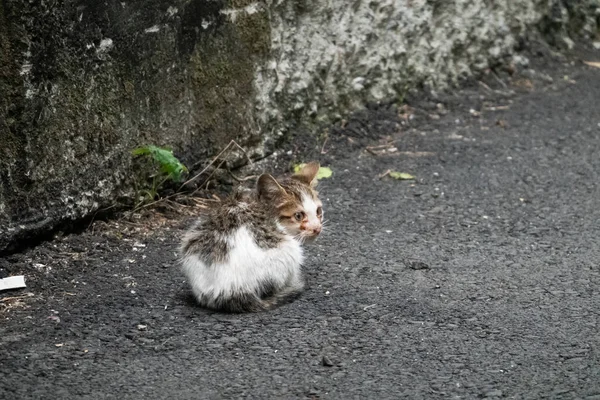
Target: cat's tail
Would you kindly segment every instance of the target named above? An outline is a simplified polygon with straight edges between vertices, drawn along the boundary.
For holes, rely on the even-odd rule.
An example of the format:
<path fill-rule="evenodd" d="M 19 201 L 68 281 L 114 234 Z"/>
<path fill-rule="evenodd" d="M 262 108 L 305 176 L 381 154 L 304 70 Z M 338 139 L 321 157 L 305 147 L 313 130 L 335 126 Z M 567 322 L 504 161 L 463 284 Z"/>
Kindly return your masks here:
<path fill-rule="evenodd" d="M 301 282 L 297 282 L 287 286 L 280 291 L 265 299 L 262 299 L 262 302 L 266 304 L 268 310 L 284 304 L 289 303 L 293 301 L 299 297 L 302 292 L 304 288 L 304 284 Z"/>
<path fill-rule="evenodd" d="M 270 294 L 265 297 L 261 297 L 256 293 L 243 292 L 235 293 L 226 297 L 220 296 L 209 299 L 202 295 L 196 297 L 200 304 L 212 309 L 234 313 L 239 313 L 258 312 L 271 310 L 279 306 L 293 301 L 301 294 L 304 288 L 304 281 L 299 277 L 294 277 L 285 287 L 276 291 L 270 291 Z"/>
<path fill-rule="evenodd" d="M 211 301 L 205 302 L 199 301 L 200 304 L 212 309 L 232 313 L 248 313 L 259 312 L 268 310 L 271 308 L 268 303 L 253 293 L 238 293 L 226 298 L 218 297 Z"/>
<path fill-rule="evenodd" d="M 211 308 L 227 312 L 236 313 L 253 313 L 271 310 L 279 306 L 293 301 L 302 293 L 304 284 L 290 285 L 266 298 L 261 298 L 255 294 L 246 293 L 242 294 L 238 294 L 227 298 L 226 300 L 217 298 L 212 304 L 206 304 Z"/>

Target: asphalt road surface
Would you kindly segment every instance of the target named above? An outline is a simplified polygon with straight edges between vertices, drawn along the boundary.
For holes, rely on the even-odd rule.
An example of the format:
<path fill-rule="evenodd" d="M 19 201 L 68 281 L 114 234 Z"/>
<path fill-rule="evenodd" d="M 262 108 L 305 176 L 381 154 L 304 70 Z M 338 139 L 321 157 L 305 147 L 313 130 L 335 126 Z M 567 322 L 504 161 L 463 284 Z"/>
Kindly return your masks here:
<path fill-rule="evenodd" d="M 0 295 L 0 399 L 204 399 L 237 398 L 433 399 L 437 398 L 600 399 L 600 69 L 563 59 L 512 77 L 491 75 L 454 93 L 408 98 L 410 107 L 382 106 L 361 112 L 330 129 L 328 141 L 311 144 L 298 137 L 289 149 L 308 148 L 333 170 L 333 177 L 320 183 L 329 229 L 307 251 L 306 274 L 309 287 L 300 299 L 275 311 L 250 315 L 231 315 L 208 312 L 196 307 L 174 263 L 179 234 L 190 221 L 188 215 L 166 221 L 160 214 L 135 222 L 98 222 L 84 232 L 62 236 L 0 260 L 0 275 L 25 274 L 28 288 Z M 382 177 L 388 170 L 411 173 L 415 182 Z"/>

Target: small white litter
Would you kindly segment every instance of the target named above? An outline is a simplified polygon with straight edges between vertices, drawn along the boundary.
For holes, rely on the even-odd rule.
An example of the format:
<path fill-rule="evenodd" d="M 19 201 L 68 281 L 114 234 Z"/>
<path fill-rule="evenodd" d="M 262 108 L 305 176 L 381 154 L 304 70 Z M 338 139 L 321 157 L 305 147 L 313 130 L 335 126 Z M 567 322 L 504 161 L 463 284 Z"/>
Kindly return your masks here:
<path fill-rule="evenodd" d="M 1 279 L 0 280 L 0 291 L 14 289 L 22 288 L 26 287 L 24 279 L 24 276 L 20 275 L 22 276 L 13 276 Z"/>

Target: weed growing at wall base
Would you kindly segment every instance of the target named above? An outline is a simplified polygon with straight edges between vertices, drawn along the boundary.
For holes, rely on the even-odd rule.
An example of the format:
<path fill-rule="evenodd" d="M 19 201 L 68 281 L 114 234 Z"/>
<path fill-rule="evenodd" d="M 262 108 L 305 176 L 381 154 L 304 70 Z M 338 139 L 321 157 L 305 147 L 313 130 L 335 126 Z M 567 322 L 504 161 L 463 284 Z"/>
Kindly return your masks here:
<path fill-rule="evenodd" d="M 140 205 L 155 200 L 158 192 L 168 180 L 177 183 L 181 182 L 188 171 L 187 167 L 180 162 L 173 154 L 172 150 L 151 145 L 146 145 L 133 150 L 131 154 L 135 157 L 145 157 L 151 164 L 148 176 L 144 177 L 144 182 L 147 187 L 140 190 L 136 190 L 136 202 L 140 202 L 136 205 L 136 209 Z"/>

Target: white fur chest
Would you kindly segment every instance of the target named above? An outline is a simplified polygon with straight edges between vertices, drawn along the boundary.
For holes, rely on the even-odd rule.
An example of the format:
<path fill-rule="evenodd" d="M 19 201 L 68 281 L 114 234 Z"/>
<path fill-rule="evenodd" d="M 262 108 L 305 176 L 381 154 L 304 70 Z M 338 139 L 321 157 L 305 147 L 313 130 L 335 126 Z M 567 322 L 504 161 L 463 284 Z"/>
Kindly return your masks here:
<path fill-rule="evenodd" d="M 194 255 L 188 255 L 183 258 L 183 269 L 186 274 L 195 294 L 213 297 L 221 295 L 228 296 L 241 292 L 255 292 L 263 285 L 268 283 L 277 286 L 283 286 L 300 275 L 300 271 L 303 260 L 303 253 L 299 242 L 288 236 L 275 248 L 265 249 L 258 246 L 252 233 L 246 226 L 242 226 L 230 234 L 227 238 L 229 250 L 226 261 L 207 264 Z"/>

